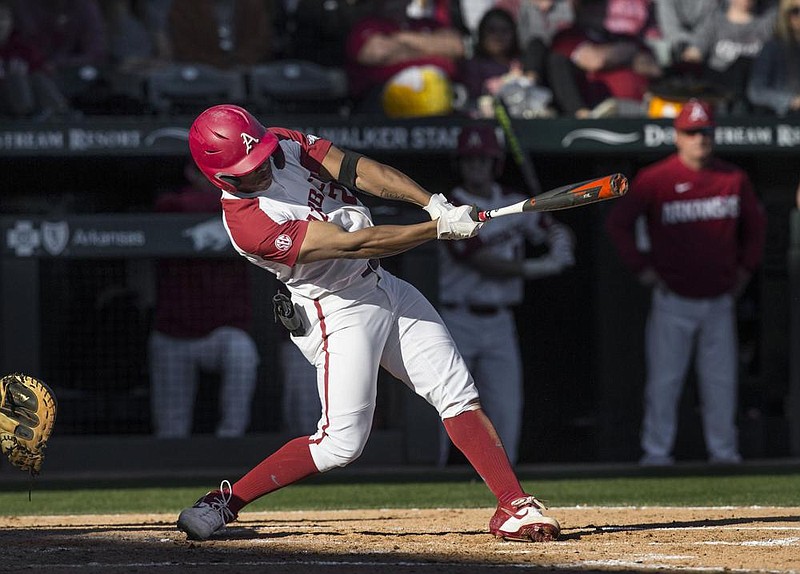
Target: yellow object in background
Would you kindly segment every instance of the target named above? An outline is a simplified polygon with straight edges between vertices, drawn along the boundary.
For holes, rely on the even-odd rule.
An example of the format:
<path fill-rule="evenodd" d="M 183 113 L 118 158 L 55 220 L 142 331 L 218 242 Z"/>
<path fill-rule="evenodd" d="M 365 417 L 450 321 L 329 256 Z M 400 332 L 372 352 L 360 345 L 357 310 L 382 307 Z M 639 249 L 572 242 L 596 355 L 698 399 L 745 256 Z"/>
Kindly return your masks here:
<path fill-rule="evenodd" d="M 674 118 L 679 114 L 685 103 L 685 100 L 670 99 L 660 96 L 654 95 L 649 99 L 647 112 L 648 118 Z"/>
<path fill-rule="evenodd" d="M 453 111 L 453 88 L 449 79 L 441 69 L 435 66 L 414 66 L 401 71 L 390 79 L 385 86 L 382 98 L 383 110 L 389 118 L 402 118 L 447 115 Z"/>

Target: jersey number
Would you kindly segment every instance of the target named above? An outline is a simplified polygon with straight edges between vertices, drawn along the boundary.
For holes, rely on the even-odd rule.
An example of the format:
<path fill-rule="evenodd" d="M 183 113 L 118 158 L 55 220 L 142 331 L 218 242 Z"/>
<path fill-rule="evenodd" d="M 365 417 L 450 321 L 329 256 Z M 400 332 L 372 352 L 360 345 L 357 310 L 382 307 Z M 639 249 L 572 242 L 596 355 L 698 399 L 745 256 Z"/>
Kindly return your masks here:
<path fill-rule="evenodd" d="M 341 202 L 351 205 L 355 205 L 359 203 L 355 195 L 347 188 L 332 181 L 329 186 L 328 196 L 336 200 L 339 200 L 338 195 L 341 195 Z"/>

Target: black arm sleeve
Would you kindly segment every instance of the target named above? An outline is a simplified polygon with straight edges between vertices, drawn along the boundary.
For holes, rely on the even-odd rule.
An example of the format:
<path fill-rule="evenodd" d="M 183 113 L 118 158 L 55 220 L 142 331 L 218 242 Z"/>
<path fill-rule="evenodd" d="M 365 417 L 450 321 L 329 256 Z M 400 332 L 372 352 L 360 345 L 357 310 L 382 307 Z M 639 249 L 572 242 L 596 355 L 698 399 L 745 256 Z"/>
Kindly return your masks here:
<path fill-rule="evenodd" d="M 353 189 L 357 189 L 355 182 L 357 176 L 356 169 L 359 159 L 363 157 L 362 155 L 348 150 L 344 150 L 344 156 L 340 167 L 338 181 L 347 187 Z"/>

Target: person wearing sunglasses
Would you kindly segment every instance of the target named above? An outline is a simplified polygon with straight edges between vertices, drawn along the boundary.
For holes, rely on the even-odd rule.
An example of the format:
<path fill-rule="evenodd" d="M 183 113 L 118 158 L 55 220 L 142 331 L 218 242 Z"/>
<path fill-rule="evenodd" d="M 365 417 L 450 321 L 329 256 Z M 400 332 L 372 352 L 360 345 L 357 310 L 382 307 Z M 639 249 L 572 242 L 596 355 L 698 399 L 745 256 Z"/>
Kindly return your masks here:
<path fill-rule="evenodd" d="M 779 116 L 794 115 L 800 113 L 800 0 L 781 0 L 774 34 L 765 44 L 751 71 L 747 88 L 747 96 L 751 103 Z"/>
<path fill-rule="evenodd" d="M 645 333 L 646 382 L 644 392 L 644 416 L 641 431 L 642 465 L 661 466 L 672 465 L 680 399 L 690 361 L 695 358 L 706 451 L 712 464 L 735 464 L 740 462 L 736 423 L 738 374 L 737 363 L 736 300 L 762 262 L 766 224 L 763 208 L 745 171 L 714 156 L 714 114 L 708 102 L 689 100 L 674 121 L 676 153 L 638 171 L 627 194 L 612 209 L 606 221 L 606 229 L 624 264 L 636 274 L 641 284 L 652 289 L 652 298 Z M 637 221 L 644 218 L 649 246 L 637 236 Z"/>

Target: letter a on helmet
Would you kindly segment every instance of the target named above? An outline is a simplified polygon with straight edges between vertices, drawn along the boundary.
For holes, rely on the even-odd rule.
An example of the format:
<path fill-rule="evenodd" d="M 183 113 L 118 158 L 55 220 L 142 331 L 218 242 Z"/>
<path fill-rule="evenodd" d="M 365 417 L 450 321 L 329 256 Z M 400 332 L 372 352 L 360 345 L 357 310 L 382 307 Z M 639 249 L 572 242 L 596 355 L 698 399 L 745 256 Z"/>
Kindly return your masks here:
<path fill-rule="evenodd" d="M 189 145 L 191 154 L 200 171 L 218 187 L 226 191 L 232 192 L 236 191 L 235 186 L 224 178 L 239 178 L 254 171 L 269 158 L 278 146 L 278 139 L 247 111 L 239 106 L 228 104 L 209 107 L 195 119 L 189 131 Z"/>
<path fill-rule="evenodd" d="M 488 125 L 482 125 L 465 126 L 461 131 L 457 140 L 456 156 L 460 158 L 474 156 L 487 156 L 495 159 L 495 164 L 494 169 L 495 175 L 499 177 L 503 173 L 505 153 L 503 146 L 494 129 Z"/>
<path fill-rule="evenodd" d="M 457 155 L 462 156 L 481 155 L 485 155 L 497 158 L 504 158 L 504 151 L 493 128 L 487 125 L 477 125 L 473 126 L 467 126 L 462 129 L 458 137 L 457 144 Z"/>

